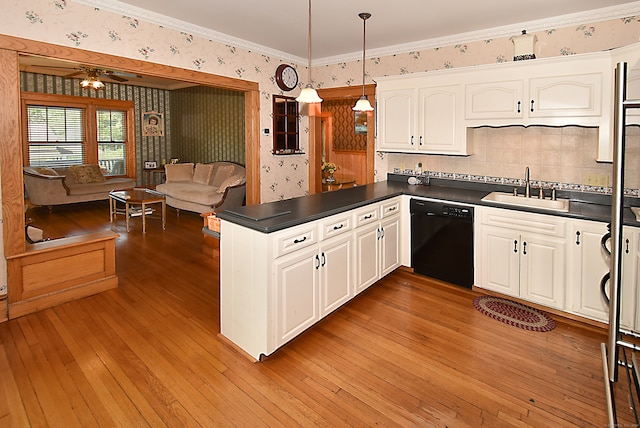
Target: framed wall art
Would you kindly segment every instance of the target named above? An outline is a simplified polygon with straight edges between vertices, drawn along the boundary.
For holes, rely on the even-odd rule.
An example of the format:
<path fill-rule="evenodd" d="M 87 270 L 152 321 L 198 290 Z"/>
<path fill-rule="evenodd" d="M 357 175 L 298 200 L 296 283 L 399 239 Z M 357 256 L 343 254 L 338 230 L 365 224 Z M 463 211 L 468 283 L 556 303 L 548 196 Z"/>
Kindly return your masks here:
<path fill-rule="evenodd" d="M 164 126 L 163 113 L 154 112 L 153 110 L 149 112 L 142 112 L 142 135 L 155 137 L 160 136 L 164 136 Z"/>

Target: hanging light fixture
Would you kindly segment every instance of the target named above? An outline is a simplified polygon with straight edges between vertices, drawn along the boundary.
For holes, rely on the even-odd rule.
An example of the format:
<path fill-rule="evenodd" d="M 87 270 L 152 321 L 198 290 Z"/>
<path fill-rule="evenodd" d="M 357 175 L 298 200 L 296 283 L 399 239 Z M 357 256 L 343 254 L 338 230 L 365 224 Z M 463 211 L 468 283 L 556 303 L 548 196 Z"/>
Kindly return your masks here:
<path fill-rule="evenodd" d="M 311 16 L 311 0 L 308 0 L 308 12 L 309 10 L 308 19 L 308 82 L 305 88 L 301 92 L 299 96 L 296 99 L 297 102 L 310 104 L 311 103 L 321 103 L 323 100 L 319 96 L 316 91 L 313 87 L 311 83 Z"/>
<path fill-rule="evenodd" d="M 371 17 L 371 13 L 360 13 L 359 16 L 363 21 L 363 45 L 362 68 L 362 95 L 352 109 L 355 111 L 366 112 L 374 110 L 370 103 L 365 94 L 365 69 L 366 35 L 366 20 Z"/>
<path fill-rule="evenodd" d="M 98 79 L 97 70 L 95 69 L 89 69 L 86 76 L 84 80 L 81 81 L 81 87 L 85 89 L 91 88 L 97 91 L 104 88 L 104 83 Z"/>

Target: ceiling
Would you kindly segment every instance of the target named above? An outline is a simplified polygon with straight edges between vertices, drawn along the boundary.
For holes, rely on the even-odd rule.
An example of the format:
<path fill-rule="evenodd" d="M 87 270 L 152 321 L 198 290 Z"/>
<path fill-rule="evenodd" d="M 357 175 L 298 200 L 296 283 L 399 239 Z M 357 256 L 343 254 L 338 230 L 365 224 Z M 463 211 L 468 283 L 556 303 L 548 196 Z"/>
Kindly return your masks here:
<path fill-rule="evenodd" d="M 361 11 L 373 14 L 367 22 L 367 52 L 377 50 L 394 52 L 416 50 L 415 45 L 427 45 L 435 40 L 445 41 L 454 38 L 466 37 L 466 41 L 485 32 L 517 35 L 524 29 L 532 31 L 579 23 L 593 22 L 593 17 L 605 20 L 613 8 L 629 9 L 631 16 L 640 12 L 640 1 L 620 0 L 463 0 L 450 1 L 404 0 L 315 0 L 312 4 L 312 58 L 319 63 L 341 62 L 343 56 L 358 58 L 362 53 L 362 20 L 357 16 Z M 73 0 L 77 2 L 174 28 L 214 40 L 221 40 L 237 46 L 295 61 L 307 62 L 308 2 L 303 0 L 182 0 L 178 1 L 138 0 Z M 487 38 L 479 36 L 475 40 Z"/>
<path fill-rule="evenodd" d="M 449 1 L 405 0 L 314 0 L 312 4 L 312 57 L 314 66 L 354 60 L 362 57 L 362 20 L 357 16 L 361 11 L 373 14 L 367 22 L 367 56 L 381 56 L 502 36 L 517 35 L 524 29 L 530 32 L 580 23 L 611 19 L 640 14 L 640 1 L 618 0 L 465 0 Z M 143 20 L 148 22 L 282 59 L 303 64 L 307 62 L 308 2 L 303 0 L 182 0 L 178 1 L 154 0 L 72 0 L 75 2 Z M 70 76 L 82 68 L 81 64 L 25 56 L 20 59 L 21 70 L 37 73 Z M 171 80 L 128 74 L 106 68 L 102 70 L 125 79 L 127 84 L 166 89 L 177 89 L 193 85 Z M 109 81 L 108 76 L 102 75 L 101 80 Z"/>

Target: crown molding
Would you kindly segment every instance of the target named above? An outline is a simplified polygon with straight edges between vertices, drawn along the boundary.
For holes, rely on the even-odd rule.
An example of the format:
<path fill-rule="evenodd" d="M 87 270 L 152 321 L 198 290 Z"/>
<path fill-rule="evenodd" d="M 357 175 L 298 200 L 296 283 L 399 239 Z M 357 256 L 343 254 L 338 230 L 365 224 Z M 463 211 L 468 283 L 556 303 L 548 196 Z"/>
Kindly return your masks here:
<path fill-rule="evenodd" d="M 304 58 L 281 51 L 262 45 L 254 43 L 190 23 L 134 6 L 115 0 L 72 0 L 73 2 L 114 13 L 142 20 L 149 23 L 194 35 L 225 45 L 229 45 L 237 47 L 263 55 L 277 58 L 294 63 L 306 65 L 308 62 L 307 58 Z"/>
<path fill-rule="evenodd" d="M 587 12 L 557 16 L 552 18 L 530 21 L 471 32 L 395 45 L 374 49 L 368 49 L 366 57 L 371 58 L 382 57 L 428 49 L 492 39 L 503 37 L 508 37 L 520 35 L 522 31 L 526 29 L 528 33 L 556 28 L 560 28 L 573 25 L 617 19 L 631 16 L 640 15 L 640 0 L 624 5 L 592 10 Z M 344 62 L 357 61 L 362 58 L 362 51 L 358 51 L 347 54 L 313 60 L 313 66 L 329 65 Z"/>
<path fill-rule="evenodd" d="M 563 15 L 545 19 L 524 22 L 477 31 L 389 46 L 376 49 L 367 49 L 367 58 L 381 57 L 433 48 L 478 41 L 519 35 L 524 28 L 530 33 L 554 28 L 565 27 L 572 25 L 616 19 L 640 14 L 640 1 L 636 1 L 627 4 L 572 14 Z M 95 8 L 135 18 L 154 24 L 194 35 L 226 45 L 232 45 L 240 48 L 300 65 L 307 66 L 308 59 L 286 53 L 263 45 L 257 44 L 222 33 L 140 8 L 115 0 L 71 0 L 77 3 L 82 4 Z M 330 65 L 343 62 L 359 61 L 362 57 L 362 52 L 358 51 L 346 54 L 312 60 L 312 67 Z"/>

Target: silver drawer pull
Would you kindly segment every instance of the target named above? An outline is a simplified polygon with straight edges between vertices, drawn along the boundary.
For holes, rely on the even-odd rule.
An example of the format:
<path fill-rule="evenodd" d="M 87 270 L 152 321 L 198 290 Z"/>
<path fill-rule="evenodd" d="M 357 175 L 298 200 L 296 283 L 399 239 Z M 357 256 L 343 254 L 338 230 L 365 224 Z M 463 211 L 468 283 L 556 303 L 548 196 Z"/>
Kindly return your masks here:
<path fill-rule="evenodd" d="M 294 241 L 293 241 L 295 244 L 303 242 L 308 238 L 305 236 L 301 239 L 294 239 Z"/>

